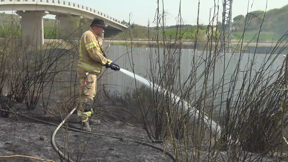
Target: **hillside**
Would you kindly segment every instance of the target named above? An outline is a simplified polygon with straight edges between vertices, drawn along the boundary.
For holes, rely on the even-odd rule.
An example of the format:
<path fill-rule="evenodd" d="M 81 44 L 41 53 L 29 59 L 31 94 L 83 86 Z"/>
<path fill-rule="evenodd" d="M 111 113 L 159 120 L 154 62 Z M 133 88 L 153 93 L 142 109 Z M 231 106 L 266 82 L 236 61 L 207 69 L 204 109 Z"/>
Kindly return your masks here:
<path fill-rule="evenodd" d="M 269 42 L 277 40 L 286 32 L 288 31 L 288 21 L 286 20 L 288 16 L 288 5 L 278 9 L 272 9 L 266 12 L 258 10 L 248 13 L 246 16 L 242 15 L 238 15 L 233 18 L 233 23 L 232 40 L 240 40 L 243 36 L 243 31 L 245 31 L 244 37 L 244 41 L 256 41 L 260 27 L 263 22 L 259 39 L 260 42 Z M 199 31 L 198 35 L 200 39 L 197 40 L 204 41 L 206 40 L 206 33 L 207 25 L 200 24 L 199 26 L 195 25 L 181 25 L 181 31 L 179 34 L 179 26 L 175 25 L 171 26 L 164 26 L 164 32 L 162 30 L 163 28 L 159 29 L 159 35 L 161 39 L 165 33 L 166 39 L 172 38 L 172 39 L 177 37 L 187 41 L 191 41 L 195 40 L 196 30 L 198 27 Z M 148 30 L 148 27 L 142 26 L 136 24 L 132 24 L 130 32 L 128 31 L 123 32 L 117 35 L 114 39 L 126 39 L 131 37 L 136 40 L 147 39 L 155 39 L 156 35 L 156 27 L 150 27 Z"/>
<path fill-rule="evenodd" d="M 238 15 L 233 18 L 233 26 L 236 32 L 237 31 L 243 31 L 245 27 L 247 31 L 258 31 L 263 21 L 262 30 L 264 32 L 272 32 L 276 34 L 277 35 L 283 35 L 288 29 L 287 30 L 288 23 L 287 19 L 288 15 L 288 3 L 287 5 L 282 7 L 282 8 L 277 9 L 272 9 L 268 11 L 263 11 L 259 10 L 248 13 L 246 16 L 242 15 Z M 245 25 L 245 21 L 246 23 L 246 28 Z"/>

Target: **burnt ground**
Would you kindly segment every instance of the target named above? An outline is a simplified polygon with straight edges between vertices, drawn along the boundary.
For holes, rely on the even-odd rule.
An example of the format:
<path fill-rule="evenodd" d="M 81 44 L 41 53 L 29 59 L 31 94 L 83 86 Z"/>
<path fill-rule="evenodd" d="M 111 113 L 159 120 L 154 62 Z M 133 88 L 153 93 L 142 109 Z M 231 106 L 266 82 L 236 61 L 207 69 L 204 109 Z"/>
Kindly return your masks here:
<path fill-rule="evenodd" d="M 145 131 L 137 125 L 132 125 L 118 120 L 103 116 L 101 119 L 101 125 L 91 124 L 93 135 L 80 132 L 69 131 L 65 128 L 60 129 L 56 136 L 56 141 L 61 151 L 67 153 L 72 160 L 79 162 L 169 162 L 173 160 L 162 151 L 145 145 L 133 142 L 135 140 L 144 142 L 149 140 Z M 51 142 L 51 137 L 58 124 L 64 119 L 67 114 L 59 113 L 49 113 L 44 116 L 43 109 L 37 108 L 32 111 L 28 111 L 24 105 L 17 105 L 12 108 L 13 110 L 18 113 L 55 124 L 54 126 L 52 125 L 44 124 L 37 121 L 25 118 L 20 116 L 12 115 L 8 118 L 0 117 L 0 158 L 0 162 L 36 162 L 40 161 L 29 158 L 18 157 L 2 158 L 1 156 L 14 155 L 25 155 L 57 162 L 64 161 L 53 148 Z M 249 159 L 243 160 L 242 161 L 248 162 L 252 161 L 259 162 L 287 161 L 283 159 L 282 160 L 269 157 L 266 157 L 259 159 L 257 154 L 251 154 Z M 216 158 L 218 162 L 226 161 L 230 161 L 227 151 L 223 151 L 218 154 Z M 68 122 L 72 128 L 79 127 L 77 115 L 73 114 Z M 206 153 L 200 157 L 199 161 L 208 161 Z M 152 144 L 161 148 L 164 147 L 159 144 Z M 109 110 L 109 107 L 104 108 Z"/>
<path fill-rule="evenodd" d="M 130 140 L 149 141 L 144 130 L 138 127 L 122 123 L 115 120 L 107 120 L 107 118 L 101 118 L 101 125 L 91 125 L 92 132 L 103 135 L 91 135 L 78 132 L 70 131 L 64 128 L 60 129 L 56 136 L 56 141 L 62 152 L 67 152 L 74 161 L 88 162 L 155 162 L 165 162 L 173 161 L 161 151 L 154 148 L 129 141 Z M 38 122 L 33 120 L 14 115 L 11 114 L 9 118 L 0 117 L 0 156 L 13 155 L 22 155 L 31 156 L 43 159 L 49 159 L 55 161 L 62 161 L 59 156 L 53 148 L 51 142 L 51 136 L 56 127 Z M 65 116 L 44 115 L 43 111 L 39 110 L 28 111 L 24 108 L 18 108 L 17 113 L 23 114 L 53 123 L 58 125 Z M 27 162 L 38 161 L 28 158 L 24 158 L 14 157 L 12 158 L 0 158 L 1 162 Z M 74 126 L 80 126 L 76 114 L 73 114 L 69 122 Z M 124 139 L 113 138 L 109 136 L 116 136 Z M 157 145 L 161 148 L 160 144 Z"/>

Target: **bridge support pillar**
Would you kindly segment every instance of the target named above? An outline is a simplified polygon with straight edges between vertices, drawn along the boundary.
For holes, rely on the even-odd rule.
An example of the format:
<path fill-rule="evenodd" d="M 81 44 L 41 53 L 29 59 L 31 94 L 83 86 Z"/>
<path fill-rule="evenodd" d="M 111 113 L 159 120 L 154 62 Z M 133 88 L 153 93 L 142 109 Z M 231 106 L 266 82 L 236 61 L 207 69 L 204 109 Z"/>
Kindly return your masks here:
<path fill-rule="evenodd" d="M 60 23 L 59 24 L 59 34 L 60 38 L 65 39 L 74 38 L 72 37 L 77 37 L 77 38 L 81 36 L 80 34 L 80 30 L 78 29 L 80 21 L 80 16 L 70 15 L 57 15 L 56 18 Z"/>
<path fill-rule="evenodd" d="M 92 21 L 92 20 L 87 18 L 81 17 L 80 21 L 80 25 L 79 23 L 80 27 L 81 33 L 83 33 L 88 30 L 90 29 L 90 25 Z"/>
<path fill-rule="evenodd" d="M 43 16 L 44 16 L 49 13 L 45 11 L 24 11 L 26 12 L 21 11 L 17 11 L 17 14 L 22 17 L 21 23 L 22 33 L 22 39 L 23 45 L 27 45 L 36 47 L 40 46 L 44 44 L 44 35 L 43 20 Z"/>

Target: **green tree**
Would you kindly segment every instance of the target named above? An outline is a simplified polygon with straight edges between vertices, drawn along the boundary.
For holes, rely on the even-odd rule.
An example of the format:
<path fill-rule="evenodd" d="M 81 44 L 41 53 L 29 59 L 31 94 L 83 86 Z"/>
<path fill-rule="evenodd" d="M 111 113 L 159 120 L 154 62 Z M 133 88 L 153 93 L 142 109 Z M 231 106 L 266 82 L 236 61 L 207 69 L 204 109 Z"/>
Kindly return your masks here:
<path fill-rule="evenodd" d="M 263 18 L 263 17 L 265 13 L 264 11 L 258 10 L 256 11 L 254 11 L 247 14 L 246 17 L 247 20 L 250 21 L 256 18 L 257 19 L 261 18 L 259 19 Z"/>
<path fill-rule="evenodd" d="M 259 15 L 264 15 L 265 12 L 260 10 L 258 10 L 254 11 L 247 14 L 254 16 L 255 17 L 261 16 Z"/>
<path fill-rule="evenodd" d="M 53 27 L 44 27 L 44 38 L 47 39 L 58 39 L 59 37 L 59 31 L 58 33 L 57 28 Z"/>
<path fill-rule="evenodd" d="M 235 17 L 234 16 L 233 21 L 239 21 L 244 19 L 245 18 L 244 15 L 239 15 Z"/>

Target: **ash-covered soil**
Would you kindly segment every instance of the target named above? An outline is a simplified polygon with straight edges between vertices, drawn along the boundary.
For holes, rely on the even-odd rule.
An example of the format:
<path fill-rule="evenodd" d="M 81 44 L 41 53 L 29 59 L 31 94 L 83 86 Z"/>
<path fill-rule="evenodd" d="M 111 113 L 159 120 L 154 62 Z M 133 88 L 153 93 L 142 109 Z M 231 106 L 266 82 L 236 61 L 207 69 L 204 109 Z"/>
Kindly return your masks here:
<path fill-rule="evenodd" d="M 91 124 L 93 134 L 87 134 L 80 132 L 71 131 L 65 128 L 60 129 L 56 136 L 56 142 L 61 151 L 65 153 L 71 159 L 76 162 L 169 162 L 174 161 L 163 151 L 172 151 L 167 149 L 159 150 L 151 147 L 144 144 L 140 144 L 132 141 L 144 142 L 148 142 L 149 140 L 145 131 L 140 127 L 136 125 L 132 125 L 115 119 L 112 119 L 107 116 L 101 116 L 101 125 Z M 51 137 L 57 126 L 66 117 L 67 113 L 60 113 L 56 115 L 53 113 L 49 113 L 44 116 L 43 109 L 37 107 L 34 111 L 29 111 L 22 105 L 16 105 L 13 109 L 15 112 L 54 124 L 54 126 L 43 123 L 16 115 L 12 115 L 8 118 L 0 117 L 0 157 L 0 162 L 39 162 L 39 160 L 21 157 L 11 157 L 17 155 L 23 155 L 41 159 L 47 159 L 44 161 L 66 162 L 67 160 L 61 159 L 59 155 L 52 146 L 51 141 Z M 270 157 L 259 158 L 259 154 L 248 153 L 249 158 L 245 157 L 240 161 L 251 162 L 260 162 L 288 161 L 285 159 L 281 159 Z M 220 151 L 214 159 L 218 162 L 226 161 L 225 162 L 231 161 L 229 157 L 231 157 L 227 151 Z M 68 121 L 70 128 L 80 128 L 78 117 L 74 113 Z M 201 155 L 199 161 L 204 162 L 208 161 L 209 153 L 203 152 L 203 155 Z M 164 146 L 160 144 L 154 144 L 148 143 L 163 149 Z M 113 108 L 105 107 L 105 109 L 113 110 Z M 9 157 L 1 157 L 1 156 L 11 156 Z"/>
<path fill-rule="evenodd" d="M 138 127 L 122 123 L 118 121 L 113 121 L 102 118 L 100 125 L 91 125 L 92 131 L 93 133 L 97 133 L 97 135 L 85 134 L 85 133 L 69 131 L 63 127 L 56 135 L 56 141 L 61 151 L 66 153 L 73 161 L 90 162 L 166 162 L 172 161 L 171 158 L 164 154 L 163 152 L 151 147 L 136 143 L 128 140 L 149 141 L 144 130 Z M 56 161 L 63 161 L 58 154 L 53 148 L 51 142 L 51 136 L 56 127 L 18 116 L 13 115 L 8 118 L 0 117 L 0 156 L 15 155 L 23 155 Z M 58 125 L 65 116 L 44 116 L 41 110 L 28 111 L 22 108 L 17 112 L 23 114 L 53 123 Z M 16 157 L 12 157 L 10 158 L 0 158 L 0 162 L 24 162 L 37 161 L 30 158 Z M 80 127 L 77 116 L 74 113 L 68 123 L 76 127 Z M 157 147 L 162 147 L 159 143 Z M 112 136 L 116 136 L 118 138 L 113 138 Z M 119 140 L 118 137 L 122 137 Z"/>

